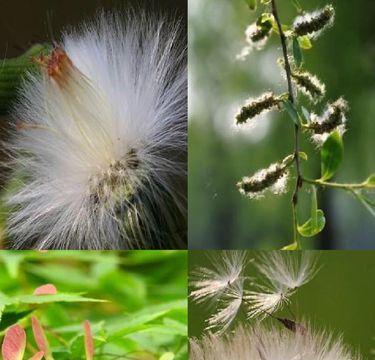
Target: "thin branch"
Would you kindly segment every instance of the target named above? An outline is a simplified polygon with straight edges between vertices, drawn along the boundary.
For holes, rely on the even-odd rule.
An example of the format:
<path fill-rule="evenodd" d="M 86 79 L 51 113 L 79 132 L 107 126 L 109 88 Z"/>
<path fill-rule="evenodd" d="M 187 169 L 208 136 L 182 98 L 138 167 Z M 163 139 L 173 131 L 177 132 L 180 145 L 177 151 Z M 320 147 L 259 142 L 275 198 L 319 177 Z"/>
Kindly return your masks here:
<path fill-rule="evenodd" d="M 300 244 L 297 229 L 297 213 L 296 209 L 298 201 L 298 192 L 302 184 L 302 178 L 300 166 L 299 151 L 300 146 L 299 143 L 299 125 L 295 124 L 294 129 L 295 138 L 294 149 L 294 159 L 296 166 L 297 178 L 295 188 L 292 199 L 292 204 L 294 235 L 294 242 L 297 243 L 298 248 L 300 248 Z M 276 4 L 276 0 L 272 0 L 272 12 L 278 27 L 281 44 L 282 47 L 285 66 L 286 75 L 288 86 L 288 93 L 289 101 L 293 104 L 295 104 L 292 81 L 291 70 L 288 54 L 286 37 L 283 31 L 278 12 Z"/>
<path fill-rule="evenodd" d="M 342 183 L 328 182 L 317 179 L 317 180 L 310 179 L 306 178 L 302 178 L 302 181 L 308 183 L 323 187 L 328 187 L 341 189 L 348 190 L 358 189 L 371 188 L 373 188 L 366 183 L 367 182 L 359 183 Z"/>

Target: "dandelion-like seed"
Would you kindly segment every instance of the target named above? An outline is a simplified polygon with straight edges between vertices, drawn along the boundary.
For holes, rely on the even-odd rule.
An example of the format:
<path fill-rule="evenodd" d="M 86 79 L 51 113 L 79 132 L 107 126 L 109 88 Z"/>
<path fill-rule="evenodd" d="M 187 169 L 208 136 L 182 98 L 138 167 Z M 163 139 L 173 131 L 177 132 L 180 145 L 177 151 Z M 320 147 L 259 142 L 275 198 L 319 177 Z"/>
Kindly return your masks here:
<path fill-rule="evenodd" d="M 250 198 L 258 199 L 264 196 L 267 191 L 271 192 L 275 194 L 280 194 L 285 192 L 288 178 L 289 176 L 289 172 L 286 164 L 282 163 L 273 163 L 268 168 L 260 170 L 250 177 L 243 177 L 241 181 L 237 183 L 237 187 L 242 195 L 246 196 Z"/>
<path fill-rule="evenodd" d="M 14 248 L 114 249 L 140 247 L 159 247 L 182 246 L 184 235 L 180 236 L 179 219 L 185 217 L 184 192 L 177 189 L 185 175 L 186 129 L 186 80 L 185 49 L 178 44 L 179 34 L 178 25 L 155 19 L 148 15 L 135 13 L 126 17 L 125 22 L 116 15 L 102 14 L 97 22 L 85 25 L 76 32 L 65 34 L 61 45 L 55 47 L 49 56 L 40 57 L 41 71 L 39 75 L 30 75 L 22 90 L 20 103 L 15 113 L 18 123 L 14 141 L 10 148 L 14 158 L 14 168 L 22 181 L 18 189 L 10 195 L 8 202 L 13 210 L 9 220 L 10 245 Z"/>
<path fill-rule="evenodd" d="M 308 127 L 313 133 L 312 138 L 314 142 L 318 145 L 322 145 L 329 136 L 334 130 L 338 131 L 340 135 L 343 135 L 346 129 L 346 115 L 349 110 L 349 106 L 345 99 L 341 97 L 334 102 L 327 105 L 325 111 L 320 117 L 315 114 L 311 114 L 311 122 Z"/>
<path fill-rule="evenodd" d="M 271 110 L 278 108 L 281 99 L 273 94 L 273 92 L 267 92 L 255 99 L 251 98 L 247 100 L 246 104 L 242 107 L 240 109 L 235 117 L 237 125 L 245 123 L 256 116 Z"/>
<path fill-rule="evenodd" d="M 222 337 L 216 334 L 210 334 L 206 336 L 201 340 L 190 340 L 190 359 L 195 360 L 303 360 L 360 360 L 361 358 L 353 351 L 344 344 L 341 337 L 336 338 L 330 333 L 326 331 L 317 331 L 311 330 L 309 326 L 306 331 L 298 331 L 292 332 L 286 329 L 281 329 L 274 327 L 269 328 L 262 325 L 258 325 L 251 329 L 243 327 L 238 328 L 231 336 Z"/>
<path fill-rule="evenodd" d="M 193 300 L 199 303 L 205 300 L 216 299 L 221 297 L 228 288 L 242 279 L 244 270 L 249 261 L 245 251 L 222 251 L 219 259 L 213 258 L 211 262 L 212 266 L 212 270 L 206 267 L 200 268 L 191 275 L 193 280 L 189 283 L 193 290 L 191 291 L 190 296 Z"/>
<path fill-rule="evenodd" d="M 315 275 L 317 271 L 316 264 L 316 260 L 309 252 L 293 253 L 273 251 L 261 256 L 259 262 L 255 263 L 261 274 L 265 277 L 266 281 L 264 285 L 257 285 L 258 291 L 251 291 L 246 294 L 245 299 L 249 302 L 248 313 L 248 317 L 264 317 L 280 309 L 285 304 L 289 302 L 289 299 L 297 289 L 311 280 Z"/>
<path fill-rule="evenodd" d="M 206 330 L 213 330 L 218 333 L 223 334 L 229 328 L 233 321 L 236 317 L 240 309 L 244 299 L 244 279 L 242 278 L 228 287 L 221 300 L 220 299 L 221 306 L 218 311 L 213 314 L 207 321 L 207 325 Z"/>
<path fill-rule="evenodd" d="M 311 13 L 306 13 L 296 18 L 293 25 L 293 32 L 298 36 L 303 36 L 307 35 L 311 38 L 316 38 L 327 28 L 332 25 L 334 21 L 335 11 L 332 5 L 328 5 L 323 8 L 318 10 Z"/>

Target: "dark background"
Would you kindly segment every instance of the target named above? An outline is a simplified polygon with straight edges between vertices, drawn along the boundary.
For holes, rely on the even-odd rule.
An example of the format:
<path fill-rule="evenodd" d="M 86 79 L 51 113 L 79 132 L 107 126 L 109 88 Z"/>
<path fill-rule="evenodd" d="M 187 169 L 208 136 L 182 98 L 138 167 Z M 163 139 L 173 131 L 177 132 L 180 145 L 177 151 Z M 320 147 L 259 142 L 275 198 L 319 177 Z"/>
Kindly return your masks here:
<path fill-rule="evenodd" d="M 262 51 L 254 52 L 243 62 L 234 59 L 245 44 L 244 31 L 249 24 L 253 23 L 262 11 L 250 12 L 243 0 L 189 0 L 189 234 L 189 247 L 194 248 L 279 248 L 292 242 L 291 192 L 280 196 L 271 195 L 260 201 L 250 200 L 240 195 L 235 185 L 238 180 L 281 159 L 292 151 L 294 139 L 292 122 L 286 113 L 270 113 L 271 117 L 255 120 L 252 131 L 233 129 L 234 115 L 238 107 L 249 97 L 255 97 L 271 89 L 281 93 L 286 91 L 286 85 L 275 62 L 282 54 L 277 36 L 273 36 Z M 326 101 L 334 100 L 343 95 L 349 103 L 348 130 L 344 136 L 345 154 L 343 163 L 333 180 L 340 182 L 361 182 L 371 173 L 375 171 L 374 154 L 375 112 L 375 44 L 373 15 L 375 11 L 375 2 L 371 0 L 345 1 L 332 1 L 336 11 L 335 25 L 323 33 L 313 44 L 313 49 L 304 52 L 305 68 L 320 78 L 327 86 L 327 97 L 313 109 L 319 114 Z M 339 190 L 319 191 L 319 204 L 326 214 L 327 224 L 325 230 L 316 238 L 302 240 L 304 247 L 359 249 L 375 247 L 375 218 L 357 201 L 351 195 Z M 309 161 L 302 164 L 305 176 L 318 178 L 320 174 L 320 157 L 307 135 L 301 147 L 309 156 Z M 277 1 L 281 19 L 284 24 L 291 24 L 296 14 L 292 1 Z M 300 224 L 309 217 L 309 193 L 301 191 L 299 209 Z M 302 7 L 307 11 L 322 7 L 328 2 L 321 0 L 300 0 Z"/>
<path fill-rule="evenodd" d="M 51 41 L 52 37 L 58 39 L 61 31 L 67 26 L 78 24 L 83 20 L 92 18 L 98 9 L 116 9 L 123 10 L 130 6 L 135 7 L 150 8 L 182 18 L 186 25 L 187 7 L 187 0 L 123 0 L 63 0 L 1 0 L 0 25 L 0 50 L 1 58 L 16 56 L 21 54 L 36 42 Z"/>

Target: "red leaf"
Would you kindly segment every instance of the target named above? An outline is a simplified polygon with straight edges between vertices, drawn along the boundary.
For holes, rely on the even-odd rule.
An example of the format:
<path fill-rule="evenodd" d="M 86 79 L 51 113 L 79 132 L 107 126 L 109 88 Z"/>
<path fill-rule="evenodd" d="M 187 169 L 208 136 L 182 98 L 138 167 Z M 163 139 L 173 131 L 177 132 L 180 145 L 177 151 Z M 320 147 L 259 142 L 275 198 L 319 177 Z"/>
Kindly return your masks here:
<path fill-rule="evenodd" d="M 44 352 L 42 351 L 39 352 L 34 355 L 34 356 L 29 359 L 30 360 L 41 360 L 44 356 Z"/>
<path fill-rule="evenodd" d="M 45 333 L 38 319 L 34 316 L 31 318 L 32 322 L 32 327 L 35 341 L 38 347 L 38 349 L 44 352 L 46 359 L 50 359 L 51 355 L 47 338 L 46 337 Z"/>
<path fill-rule="evenodd" d="M 26 334 L 23 328 L 17 324 L 10 327 L 6 332 L 2 346 L 2 352 L 3 360 L 22 360 L 24 353 L 26 345 Z"/>
<path fill-rule="evenodd" d="M 52 284 L 46 284 L 39 287 L 34 291 L 33 295 L 53 295 L 57 294 L 57 290 L 55 286 Z"/>
<path fill-rule="evenodd" d="M 86 356 L 86 360 L 93 360 L 94 354 L 94 343 L 91 331 L 91 327 L 89 321 L 87 320 L 85 321 L 84 321 L 83 325 L 85 333 L 85 346 Z"/>

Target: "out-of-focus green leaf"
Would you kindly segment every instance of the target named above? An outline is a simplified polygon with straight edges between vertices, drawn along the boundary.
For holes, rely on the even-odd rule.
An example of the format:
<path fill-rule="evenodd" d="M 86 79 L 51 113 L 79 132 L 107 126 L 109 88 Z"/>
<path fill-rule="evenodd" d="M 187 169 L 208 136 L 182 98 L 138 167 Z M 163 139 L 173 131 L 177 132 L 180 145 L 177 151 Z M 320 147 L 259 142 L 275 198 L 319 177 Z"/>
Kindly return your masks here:
<path fill-rule="evenodd" d="M 321 150 L 321 180 L 326 181 L 332 178 L 332 177 L 336 172 L 343 159 L 344 148 L 342 139 L 338 131 L 334 131 L 327 139 L 324 143 Z"/>
<path fill-rule="evenodd" d="M 298 68 L 299 67 L 302 65 L 303 59 L 302 53 L 298 40 L 295 38 L 293 38 L 293 56 L 296 64 Z"/>
<path fill-rule="evenodd" d="M 282 250 L 288 251 L 297 250 L 298 248 L 298 243 L 295 242 L 293 243 L 283 247 Z"/>
<path fill-rule="evenodd" d="M 299 120 L 299 116 L 297 111 L 295 107 L 291 102 L 289 99 L 283 101 L 284 107 L 287 111 L 290 117 L 296 125 L 299 125 L 300 121 Z"/>
<path fill-rule="evenodd" d="M 308 50 L 312 48 L 312 44 L 308 36 L 302 36 L 297 38 L 299 45 L 301 49 Z"/>
<path fill-rule="evenodd" d="M 1 318 L 0 316 L 0 332 L 4 330 L 10 326 L 16 323 L 29 315 L 34 311 L 32 310 L 25 310 L 27 311 L 15 312 L 4 312 L 2 316 Z"/>
<path fill-rule="evenodd" d="M 248 6 L 250 10 L 256 10 L 257 6 L 257 0 L 244 0 Z"/>

